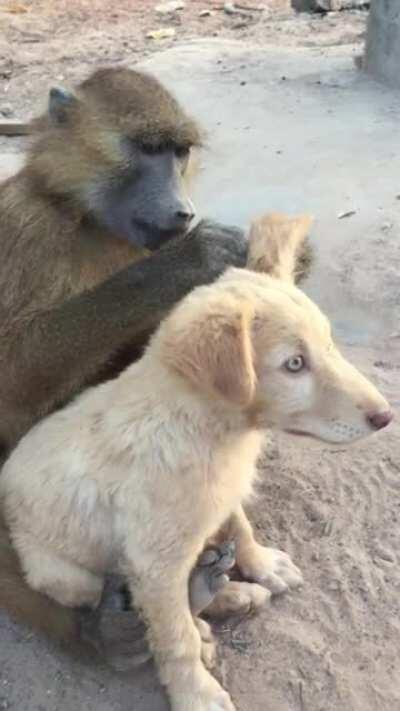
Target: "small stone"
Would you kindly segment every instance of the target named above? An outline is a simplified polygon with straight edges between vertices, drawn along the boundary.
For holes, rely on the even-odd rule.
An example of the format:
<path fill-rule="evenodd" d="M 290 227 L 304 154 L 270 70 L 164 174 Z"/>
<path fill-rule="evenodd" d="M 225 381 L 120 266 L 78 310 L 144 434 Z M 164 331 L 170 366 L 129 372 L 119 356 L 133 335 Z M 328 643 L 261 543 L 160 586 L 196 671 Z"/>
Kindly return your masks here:
<path fill-rule="evenodd" d="M 341 585 L 339 581 L 338 581 L 333 580 L 329 583 L 328 588 L 330 591 L 336 592 L 341 590 Z"/>
<path fill-rule="evenodd" d="M 201 18 L 205 17 L 209 17 L 214 16 L 215 13 L 213 11 L 209 10 L 203 10 L 199 12 L 199 17 Z"/>
<path fill-rule="evenodd" d="M 331 536 L 333 532 L 334 528 L 334 522 L 333 517 L 331 517 L 323 522 L 321 531 L 321 535 L 327 537 Z"/>
<path fill-rule="evenodd" d="M 173 38 L 175 36 L 176 32 L 174 28 L 162 28 L 157 30 L 151 31 L 146 34 L 146 38 L 156 40 L 160 40 L 169 38 Z"/>
<path fill-rule="evenodd" d="M 393 563 L 395 562 L 395 558 L 393 554 L 390 552 L 380 547 L 378 547 L 375 551 L 375 553 L 376 557 L 388 563 L 394 564 Z"/>
<path fill-rule="evenodd" d="M 177 0 L 171 0 L 171 1 L 159 4 L 155 7 L 155 11 L 160 14 L 166 14 L 175 12 L 181 10 L 185 8 L 185 2 L 181 2 Z"/>
<path fill-rule="evenodd" d="M 233 3 L 229 2 L 225 2 L 223 8 L 224 12 L 227 14 L 236 14 L 237 11 Z"/>
<path fill-rule="evenodd" d="M 14 113 L 14 112 L 11 105 L 9 104 L 5 104 L 1 106 L 0 111 L 3 117 L 8 118 L 12 117 Z"/>
<path fill-rule="evenodd" d="M 232 25 L 232 29 L 238 30 L 241 29 L 248 27 L 249 23 L 249 22 L 245 20 L 242 20 Z"/>

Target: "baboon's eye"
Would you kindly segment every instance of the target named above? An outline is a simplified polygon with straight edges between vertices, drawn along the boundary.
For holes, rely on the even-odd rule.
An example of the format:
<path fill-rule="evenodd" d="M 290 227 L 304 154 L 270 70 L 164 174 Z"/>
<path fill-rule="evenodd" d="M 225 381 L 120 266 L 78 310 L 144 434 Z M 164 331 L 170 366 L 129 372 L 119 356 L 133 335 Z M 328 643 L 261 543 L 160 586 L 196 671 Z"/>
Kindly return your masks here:
<path fill-rule="evenodd" d="M 291 373 L 295 373 L 299 372 L 305 368 L 305 361 L 302 355 L 297 355 L 290 358 L 284 363 L 284 367 Z"/>
<path fill-rule="evenodd" d="M 190 150 L 190 148 L 186 146 L 176 146 L 174 150 L 177 158 L 182 159 L 188 157 Z"/>
<path fill-rule="evenodd" d="M 162 146 L 159 145 L 149 144 L 144 143 L 146 144 L 141 144 L 141 147 L 142 151 L 148 155 L 156 155 L 162 152 Z"/>

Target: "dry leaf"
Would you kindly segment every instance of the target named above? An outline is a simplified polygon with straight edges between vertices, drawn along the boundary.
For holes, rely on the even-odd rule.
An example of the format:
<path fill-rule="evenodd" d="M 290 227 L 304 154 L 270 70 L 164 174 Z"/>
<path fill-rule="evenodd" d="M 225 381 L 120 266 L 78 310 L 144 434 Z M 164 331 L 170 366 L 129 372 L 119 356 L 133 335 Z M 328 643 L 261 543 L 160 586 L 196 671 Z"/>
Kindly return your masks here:
<path fill-rule="evenodd" d="M 342 212 L 337 215 L 338 219 L 342 219 L 350 217 L 356 214 L 356 211 L 354 210 L 350 210 L 348 211 Z"/>
<path fill-rule="evenodd" d="M 175 29 L 173 28 L 161 28 L 161 29 L 148 32 L 146 35 L 147 38 L 156 40 L 160 40 L 174 37 L 176 33 Z"/>
<path fill-rule="evenodd" d="M 5 8 L 6 12 L 13 14 L 23 14 L 28 12 L 29 8 L 18 3 L 12 3 Z"/>

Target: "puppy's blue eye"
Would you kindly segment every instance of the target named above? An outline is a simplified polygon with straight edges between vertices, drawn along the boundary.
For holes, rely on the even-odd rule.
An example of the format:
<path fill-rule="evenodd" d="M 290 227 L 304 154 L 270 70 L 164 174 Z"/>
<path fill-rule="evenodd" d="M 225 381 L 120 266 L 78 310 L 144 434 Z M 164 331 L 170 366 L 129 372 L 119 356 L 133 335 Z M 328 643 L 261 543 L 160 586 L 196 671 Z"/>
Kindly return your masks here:
<path fill-rule="evenodd" d="M 290 372 L 292 373 L 296 373 L 300 371 L 305 368 L 305 363 L 304 358 L 300 355 L 296 356 L 294 356 L 288 359 L 284 364 L 285 368 Z"/>

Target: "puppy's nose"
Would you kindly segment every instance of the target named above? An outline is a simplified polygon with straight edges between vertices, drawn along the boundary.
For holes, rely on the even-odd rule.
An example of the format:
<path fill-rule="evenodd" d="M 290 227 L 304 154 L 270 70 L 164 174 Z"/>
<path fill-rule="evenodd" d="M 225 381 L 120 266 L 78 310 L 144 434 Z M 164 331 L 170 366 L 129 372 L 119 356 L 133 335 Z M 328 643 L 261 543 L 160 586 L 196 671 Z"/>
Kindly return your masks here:
<path fill-rule="evenodd" d="M 389 425 L 393 419 L 394 415 L 392 411 L 388 410 L 383 412 L 377 412 L 367 416 L 368 423 L 370 424 L 373 429 L 378 430 L 382 429 Z"/>

